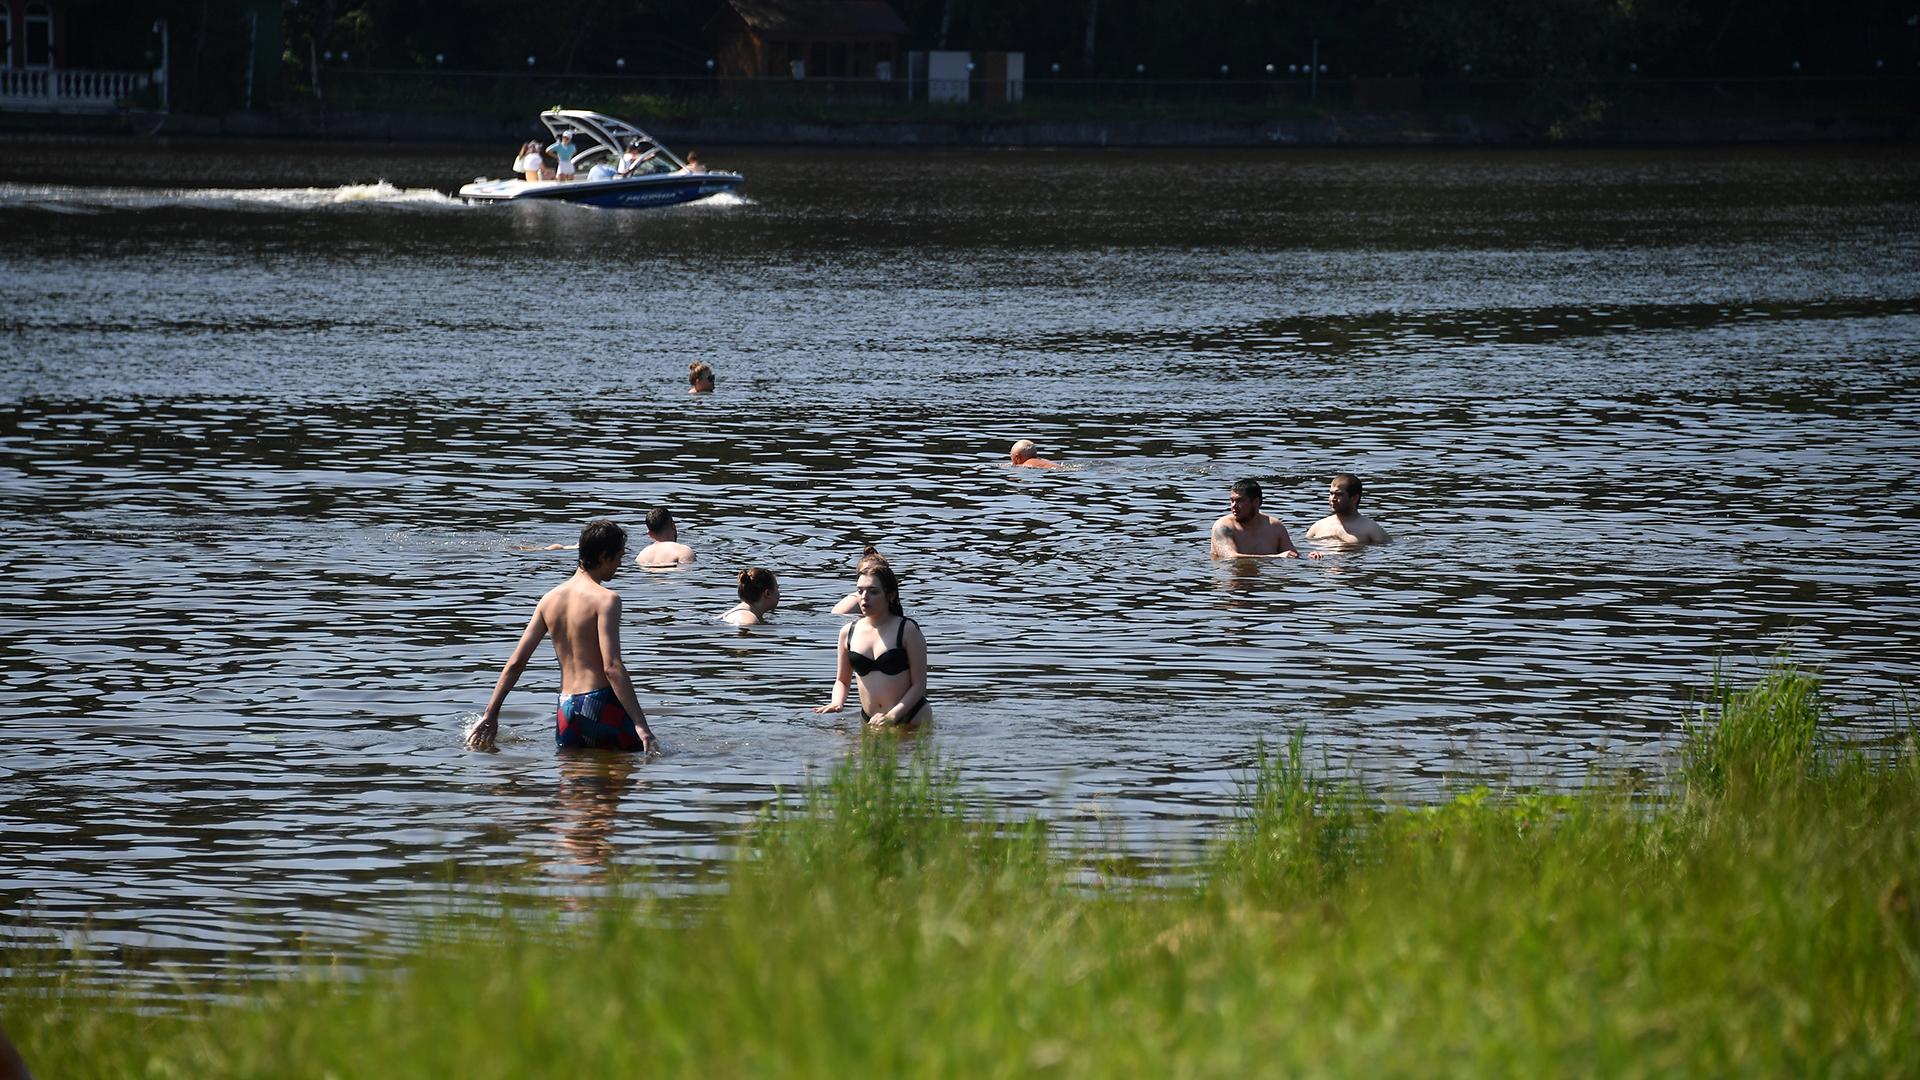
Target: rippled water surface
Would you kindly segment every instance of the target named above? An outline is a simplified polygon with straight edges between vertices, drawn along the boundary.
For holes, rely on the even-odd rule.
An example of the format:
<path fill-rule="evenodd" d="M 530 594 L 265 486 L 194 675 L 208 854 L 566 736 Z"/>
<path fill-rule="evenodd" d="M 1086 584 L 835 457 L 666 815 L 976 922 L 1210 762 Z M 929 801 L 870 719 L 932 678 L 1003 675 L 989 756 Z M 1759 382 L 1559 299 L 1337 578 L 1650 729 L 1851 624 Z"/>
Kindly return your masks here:
<path fill-rule="evenodd" d="M 107 964 L 134 946 L 193 964 L 269 963 L 300 948 L 375 949 L 466 867 L 515 868 L 526 891 L 580 896 L 620 865 L 693 879 L 731 828 L 859 738 L 846 719 L 813 715 L 830 688 L 834 615 L 862 543 L 885 548 L 932 646 L 935 745 L 975 788 L 1081 826 L 1084 840 L 1164 855 L 1204 837 L 1257 746 L 1303 728 L 1310 746 L 1410 799 L 1430 797 L 1456 776 L 1576 783 L 1596 757 L 1658 768 L 1691 692 L 1782 647 L 1823 670 L 1849 733 L 1873 739 L 1920 662 L 1914 552 L 1920 541 L 1920 151 L 1901 149 L 1528 153 L 705 152 L 749 177 L 740 198 L 645 213 L 462 206 L 443 193 L 503 166 L 512 151 L 13 141 L 0 157 L 0 901 L 11 940 L 85 938 Z M 531 551 L 604 514 L 635 529 L 651 505 L 670 505 L 700 560 L 681 572 L 622 574 L 628 661 L 670 754 L 648 762 L 551 747 L 556 668 L 544 647 L 509 703 L 500 753 L 469 753 L 460 742 L 536 598 L 570 570 L 569 554 Z M 1207 531 L 1235 478 L 1255 476 L 1297 538 L 1324 510 L 1327 477 L 1357 471 L 1393 545 L 1311 561 L 1208 562 Z M 779 573 L 785 601 L 773 625 L 745 633 L 720 624 L 737 570 L 758 563 Z M 1023 436 L 1069 469 L 1009 470 L 1005 447 Z M 698 358 L 719 367 L 719 393 L 689 398 L 684 372 Z"/>

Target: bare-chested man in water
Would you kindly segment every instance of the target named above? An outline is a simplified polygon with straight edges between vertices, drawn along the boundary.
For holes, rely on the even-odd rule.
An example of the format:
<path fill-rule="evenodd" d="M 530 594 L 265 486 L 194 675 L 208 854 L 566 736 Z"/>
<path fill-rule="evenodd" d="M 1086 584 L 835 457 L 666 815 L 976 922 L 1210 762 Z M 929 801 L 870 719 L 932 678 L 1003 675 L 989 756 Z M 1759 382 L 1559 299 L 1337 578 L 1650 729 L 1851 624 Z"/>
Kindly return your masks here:
<path fill-rule="evenodd" d="M 646 524 L 650 542 L 635 558 L 636 565 L 645 568 L 660 568 L 675 567 L 694 561 L 694 552 L 690 547 L 677 541 L 677 526 L 670 512 L 664 507 L 653 507 L 646 515 Z"/>
<path fill-rule="evenodd" d="M 1300 555 L 1279 519 L 1259 513 L 1262 496 L 1259 484 L 1251 479 L 1242 479 L 1232 486 L 1229 499 L 1230 512 L 1217 520 L 1212 527 L 1210 555 L 1214 558 L 1230 558 L 1244 556 L 1275 556 L 1295 559 Z"/>
<path fill-rule="evenodd" d="M 1382 528 L 1358 512 L 1362 491 L 1361 479 L 1350 473 L 1341 473 L 1332 478 L 1329 490 L 1329 505 L 1332 513 L 1311 526 L 1306 534 L 1308 540 L 1330 540 L 1357 545 L 1389 543 L 1389 538 Z"/>
<path fill-rule="evenodd" d="M 578 567 L 570 579 L 542 597 L 503 670 L 480 720 L 468 732 L 469 747 L 489 750 L 496 741 L 500 709 L 542 639 L 550 633 L 563 677 L 556 719 L 556 746 L 655 751 L 660 748 L 639 705 L 620 653 L 621 597 L 603 584 L 616 575 L 625 557 L 626 531 L 609 520 L 590 522 L 580 534 Z"/>
<path fill-rule="evenodd" d="M 1061 467 L 1058 463 L 1036 456 L 1036 445 L 1032 440 L 1022 439 L 1013 444 L 1009 453 L 1010 462 L 1013 466 L 1046 469 L 1057 469 Z"/>

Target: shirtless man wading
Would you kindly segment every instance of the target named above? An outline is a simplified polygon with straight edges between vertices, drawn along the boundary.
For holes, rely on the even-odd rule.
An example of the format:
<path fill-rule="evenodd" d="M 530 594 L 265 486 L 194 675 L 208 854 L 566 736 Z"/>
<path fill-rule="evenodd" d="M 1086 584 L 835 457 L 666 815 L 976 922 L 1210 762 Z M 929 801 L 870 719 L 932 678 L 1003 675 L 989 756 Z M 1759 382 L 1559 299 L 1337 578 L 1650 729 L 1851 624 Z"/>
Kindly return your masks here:
<path fill-rule="evenodd" d="M 1329 490 L 1329 506 L 1332 513 L 1311 526 L 1306 534 L 1308 540 L 1332 540 L 1347 544 L 1387 544 L 1390 538 L 1379 525 L 1358 512 L 1362 489 L 1361 481 L 1355 474 L 1341 473 L 1332 478 Z"/>
<path fill-rule="evenodd" d="M 469 747 L 490 750 L 497 738 L 499 710 L 542 639 L 550 633 L 562 676 L 555 745 L 657 752 L 658 744 L 639 705 L 620 653 L 621 598 L 603 584 L 617 574 L 625 557 L 626 531 L 610 520 L 591 521 L 580 534 L 578 567 L 571 578 L 542 597 L 500 676 L 482 716 L 468 733 Z"/>
<path fill-rule="evenodd" d="M 1242 479 L 1232 486 L 1229 499 L 1230 511 L 1215 522 L 1212 528 L 1210 556 L 1214 558 L 1230 558 L 1242 556 L 1276 556 L 1296 559 L 1299 554 L 1282 523 L 1277 519 L 1259 512 L 1262 496 L 1260 486 L 1253 479 Z"/>
<path fill-rule="evenodd" d="M 646 526 L 651 543 L 636 556 L 635 563 L 641 567 L 673 567 L 692 562 L 695 558 L 692 548 L 677 541 L 677 527 L 670 512 L 665 507 L 653 507 L 646 516 Z"/>

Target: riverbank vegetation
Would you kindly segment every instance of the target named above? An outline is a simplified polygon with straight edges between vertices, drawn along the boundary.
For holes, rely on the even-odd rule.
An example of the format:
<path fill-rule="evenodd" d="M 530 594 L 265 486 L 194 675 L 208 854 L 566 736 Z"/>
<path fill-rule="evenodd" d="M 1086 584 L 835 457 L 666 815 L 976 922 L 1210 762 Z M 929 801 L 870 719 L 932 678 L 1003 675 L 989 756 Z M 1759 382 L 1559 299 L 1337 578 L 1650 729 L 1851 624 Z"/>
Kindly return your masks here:
<path fill-rule="evenodd" d="M 1911 4 L 1874 0 L 1840 11 L 1812 0 L 1672 0 L 1658 5 L 1591 0 L 1448 0 L 1418 5 L 1373 0 L 1337 5 L 1298 0 L 1210 0 L 1175 5 L 1147 0 L 1082 0 L 1071 4 L 992 0 L 893 0 L 906 32 L 898 36 L 895 75 L 906 76 L 905 50 L 1023 53 L 1026 92 L 1078 120 L 1157 113 L 1290 105 L 1297 100 L 1345 113 L 1350 79 L 1422 78 L 1429 108 L 1486 118 L 1545 112 L 1558 122 L 1652 98 L 1653 116 L 1672 108 L 1769 120 L 1818 106 L 1872 114 L 1911 110 L 1920 46 Z M 816 67 L 804 86 L 784 77 L 736 91 L 773 91 L 783 106 L 742 102 L 736 92 L 715 93 L 711 76 L 745 75 L 720 58 L 724 0 L 564 3 L 333 0 L 281 5 L 222 0 L 134 0 L 62 46 L 62 67 L 153 70 L 164 48 L 159 29 L 170 26 L 169 102 L 174 111 L 206 115 L 243 111 L 412 111 L 416 93 L 476 98 L 464 111 L 489 116 L 502 92 L 515 96 L 514 116 L 558 101 L 609 111 L 593 80 L 686 80 L 678 92 L 622 84 L 608 96 L 659 92 L 703 116 L 805 109 L 822 95 L 855 110 L 866 95 L 891 96 L 904 87 L 820 85 L 850 73 Z M 921 119 L 914 108 L 896 104 L 893 119 Z M 1868 80 L 1889 85 L 1835 87 L 1829 80 Z M 1381 102 L 1358 112 L 1406 107 Z"/>
<path fill-rule="evenodd" d="M 660 898 L 636 887 L 583 922 L 516 917 L 434 928 L 435 945 L 348 980 L 323 965 L 284 981 L 199 987 L 185 1005 L 159 1011 L 62 987 L 60 971 L 15 963 L 0 987 L 0 1020 L 41 1076 L 363 1076 L 686 1075 L 1593 1074 L 1920 1074 L 1920 750 L 1910 723 L 1900 744 L 1868 749 L 1828 742 L 1816 679 L 1782 664 L 1747 686 L 1717 686 L 1686 727 L 1672 776 L 1657 781 L 1599 774 L 1575 793 L 1474 787 L 1437 806 L 1404 806 L 1314 764 L 1300 739 L 1261 753 L 1245 779 L 1241 810 L 1198 862 L 1141 875 L 1132 863 L 1092 859 L 1040 821 L 997 815 L 933 757 L 875 739 L 821 784 L 769 811 L 742 838 L 723 891 Z"/>

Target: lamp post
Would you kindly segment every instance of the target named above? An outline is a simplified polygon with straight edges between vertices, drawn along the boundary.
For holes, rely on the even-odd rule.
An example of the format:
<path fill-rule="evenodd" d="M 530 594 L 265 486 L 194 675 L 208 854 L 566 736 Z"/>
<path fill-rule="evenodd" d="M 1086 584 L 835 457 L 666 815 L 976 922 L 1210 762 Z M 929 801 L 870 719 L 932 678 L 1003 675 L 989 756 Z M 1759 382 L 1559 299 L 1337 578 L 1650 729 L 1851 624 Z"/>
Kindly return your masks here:
<path fill-rule="evenodd" d="M 167 20 L 161 18 L 153 23 L 152 31 L 160 36 L 161 40 L 159 79 L 161 90 L 161 110 L 163 114 L 170 113 L 169 43 L 169 28 Z"/>

